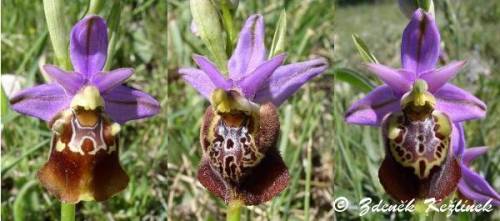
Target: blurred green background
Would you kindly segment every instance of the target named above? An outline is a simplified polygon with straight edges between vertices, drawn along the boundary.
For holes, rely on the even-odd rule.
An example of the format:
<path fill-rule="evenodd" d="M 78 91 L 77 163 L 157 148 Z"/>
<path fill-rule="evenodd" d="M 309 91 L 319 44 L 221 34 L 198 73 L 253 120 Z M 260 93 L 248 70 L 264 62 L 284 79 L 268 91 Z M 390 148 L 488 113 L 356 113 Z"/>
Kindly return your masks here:
<path fill-rule="evenodd" d="M 319 0 L 259 1 L 240 1 L 235 17 L 238 31 L 247 16 L 257 12 L 263 15 L 266 23 L 266 44 L 269 48 L 280 12 L 284 8 L 287 12 L 287 64 L 318 56 L 326 57 L 331 65 L 329 70 L 308 84 L 280 107 L 281 135 L 279 146 L 292 178 L 290 186 L 272 201 L 263 205 L 247 207 L 243 220 L 303 220 L 307 217 L 312 220 L 408 220 L 410 214 L 373 214 L 360 218 L 355 207 L 343 213 L 334 213 L 332 207 L 333 197 L 344 196 L 356 203 L 364 197 L 389 200 L 378 181 L 377 172 L 384 153 L 378 129 L 344 124 L 343 114 L 350 104 L 363 96 L 366 88 L 353 81 L 334 80 L 334 75 L 348 67 L 371 85 L 381 84 L 362 67 L 363 62 L 350 37 L 354 32 L 364 40 L 380 62 L 398 68 L 401 33 L 408 19 L 400 12 L 396 1 L 339 1 Z M 162 113 L 153 118 L 126 124 L 121 133 L 121 162 L 131 179 L 129 186 L 125 191 L 103 203 L 80 203 L 77 207 L 77 220 L 220 220 L 224 218 L 225 208 L 222 201 L 216 198 L 203 188 L 195 178 L 202 151 L 199 144 L 199 129 L 202 115 L 208 103 L 180 78 L 176 70 L 180 67 L 194 66 L 191 57 L 192 53 L 207 54 L 206 48 L 190 30 L 191 18 L 188 0 L 127 0 L 121 1 L 122 7 L 119 38 L 110 68 L 133 67 L 136 71 L 128 83 L 155 96 L 162 104 Z M 465 123 L 469 147 L 487 145 L 492 149 L 472 165 L 500 191 L 500 154 L 497 150 L 500 145 L 500 106 L 500 37 L 498 26 L 500 22 L 500 1 L 443 0 L 436 2 L 437 21 L 440 27 L 444 49 L 448 61 L 466 59 L 469 65 L 452 81 L 477 95 L 488 104 L 487 119 Z M 2 113 L 1 167 L 2 180 L 1 220 L 13 220 L 14 216 L 23 217 L 27 220 L 57 220 L 59 216 L 59 203 L 44 191 L 35 179 L 35 173 L 48 158 L 50 133 L 44 122 L 9 111 Z M 40 64 L 53 63 L 53 51 L 47 34 L 42 1 L 2 0 L 2 44 L 2 74 L 14 74 L 25 78 L 22 88 L 45 82 L 39 70 Z M 64 13 L 68 28 L 84 15 L 88 5 L 87 1 L 68 1 Z M 498 213 L 453 215 L 452 220 L 500 220 Z M 109 16 L 111 4 L 107 4 L 99 15 Z"/>

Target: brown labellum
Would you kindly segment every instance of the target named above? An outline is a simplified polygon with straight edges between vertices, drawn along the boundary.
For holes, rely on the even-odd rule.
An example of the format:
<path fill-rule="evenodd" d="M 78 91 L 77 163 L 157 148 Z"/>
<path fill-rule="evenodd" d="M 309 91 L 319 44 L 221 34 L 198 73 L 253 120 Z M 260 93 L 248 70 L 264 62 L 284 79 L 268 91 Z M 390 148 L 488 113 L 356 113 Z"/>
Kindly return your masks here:
<path fill-rule="evenodd" d="M 258 113 L 252 115 L 242 112 L 235 112 L 220 114 L 214 112 L 211 106 L 207 108 L 201 130 L 201 142 L 204 153 L 198 175 L 200 182 L 210 191 L 227 202 L 231 200 L 242 200 L 247 205 L 254 205 L 267 201 L 280 192 L 287 186 L 289 177 L 287 169 L 275 146 L 279 135 L 279 121 L 276 109 L 270 102 L 261 106 Z"/>
<path fill-rule="evenodd" d="M 385 118 L 382 126 L 383 132 L 384 142 L 386 146 L 386 156 L 379 171 L 379 178 L 385 190 L 395 199 L 401 201 L 405 201 L 413 199 L 434 198 L 441 200 L 451 194 L 455 189 L 460 178 L 460 168 L 457 160 L 452 153 L 450 142 L 451 132 L 451 122 L 446 114 L 438 111 L 430 111 L 426 113 L 419 112 L 418 114 L 405 110 L 406 111 L 391 114 Z"/>
<path fill-rule="evenodd" d="M 76 203 L 82 200 L 90 200 L 103 201 L 126 188 L 129 180 L 127 175 L 120 165 L 118 156 L 119 152 L 117 131 L 116 126 L 99 110 L 90 110 L 78 109 L 64 111 L 57 117 L 53 121 L 50 126 L 54 131 L 51 143 L 51 150 L 48 162 L 42 167 L 38 173 L 38 177 L 42 184 L 46 189 L 60 200 L 67 203 Z"/>

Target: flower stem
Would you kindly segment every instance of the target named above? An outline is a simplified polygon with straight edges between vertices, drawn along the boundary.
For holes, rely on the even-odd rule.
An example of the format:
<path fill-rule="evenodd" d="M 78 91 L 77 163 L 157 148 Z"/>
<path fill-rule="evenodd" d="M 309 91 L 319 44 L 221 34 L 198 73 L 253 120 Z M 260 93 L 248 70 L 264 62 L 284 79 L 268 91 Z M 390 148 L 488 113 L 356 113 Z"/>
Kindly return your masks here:
<path fill-rule="evenodd" d="M 45 15 L 52 45 L 54 49 L 56 59 L 60 67 L 68 70 L 71 66 L 69 59 L 68 44 L 68 38 L 67 29 L 64 17 L 63 2 L 62 0 L 44 0 L 43 2 Z"/>
<path fill-rule="evenodd" d="M 89 7 L 87 14 L 90 15 L 90 14 L 97 15 L 98 15 L 100 11 L 101 11 L 104 6 L 104 2 L 106 1 L 98 0 L 90 0 Z"/>
<path fill-rule="evenodd" d="M 233 21 L 232 15 L 231 13 L 229 0 L 223 0 L 221 2 L 222 20 L 224 28 L 227 32 L 227 37 L 226 52 L 230 55 L 233 49 L 233 46 L 236 40 L 236 32 Z"/>
<path fill-rule="evenodd" d="M 113 3 L 111 11 L 108 17 L 109 37 L 110 38 L 109 43 L 108 52 L 107 50 L 108 56 L 104 68 L 106 71 L 110 69 L 112 59 L 111 59 L 115 53 L 115 47 L 117 42 L 119 31 L 119 27 L 122 9 L 121 8 L 121 0 L 115 0 L 117 1 L 113 1 Z"/>
<path fill-rule="evenodd" d="M 61 202 L 61 221 L 74 221 L 75 219 L 75 204 L 70 204 Z"/>
<path fill-rule="evenodd" d="M 310 204 L 311 183 L 312 171 L 312 140 L 309 140 L 306 151 L 307 165 L 305 169 L 306 178 L 305 183 L 304 207 L 304 215 L 305 219 L 303 220 L 309 220 Z"/>
<path fill-rule="evenodd" d="M 413 218 L 413 220 L 418 221 L 424 221 L 428 220 L 429 217 L 426 215 L 428 215 L 426 212 L 426 206 L 423 201 L 419 200 L 417 200 L 415 206 L 415 212 Z"/>
<path fill-rule="evenodd" d="M 242 202 L 238 200 L 230 201 L 227 209 L 227 215 L 226 220 L 229 221 L 240 221 L 241 217 L 242 210 L 243 204 Z"/>

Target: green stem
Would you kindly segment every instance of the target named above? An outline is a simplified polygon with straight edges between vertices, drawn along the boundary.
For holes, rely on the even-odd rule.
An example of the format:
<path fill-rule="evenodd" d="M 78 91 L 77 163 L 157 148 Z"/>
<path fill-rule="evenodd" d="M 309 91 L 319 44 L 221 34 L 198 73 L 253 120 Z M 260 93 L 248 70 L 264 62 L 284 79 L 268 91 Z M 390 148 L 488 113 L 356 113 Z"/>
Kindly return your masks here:
<path fill-rule="evenodd" d="M 60 0 L 44 0 L 43 2 L 45 15 L 52 45 L 54 49 L 56 59 L 60 67 L 64 69 L 68 70 L 71 66 L 69 59 L 68 44 L 68 34 L 66 24 L 65 24 L 63 2 Z"/>
<path fill-rule="evenodd" d="M 307 156 L 306 155 L 307 161 L 307 165 L 305 173 L 306 173 L 305 187 L 304 204 L 304 214 L 305 220 L 309 220 L 310 196 L 311 185 L 312 169 L 312 140 L 309 140 L 309 141 L 306 152 Z"/>
<path fill-rule="evenodd" d="M 416 221 L 425 221 L 429 219 L 427 212 L 426 214 L 426 209 L 427 207 L 423 201 L 419 200 L 417 200 L 415 204 L 415 212 L 413 215 L 413 220 Z"/>
<path fill-rule="evenodd" d="M 121 16 L 121 0 L 114 0 L 113 3 L 111 11 L 109 16 L 108 17 L 108 26 L 110 31 L 109 34 L 110 42 L 109 40 L 108 52 L 107 50 L 108 55 L 104 68 L 104 70 L 108 71 L 110 69 L 112 58 L 115 53 L 115 47 L 118 39 L 119 27 L 120 20 Z"/>
<path fill-rule="evenodd" d="M 417 3 L 418 7 L 424 9 L 425 11 L 430 13 L 434 15 L 435 14 L 434 11 L 434 5 L 433 0 L 417 0 Z"/>
<path fill-rule="evenodd" d="M 89 6 L 88 13 L 86 14 L 91 15 L 98 15 L 100 11 L 101 11 L 104 6 L 105 1 L 99 0 L 91 0 Z"/>
<path fill-rule="evenodd" d="M 233 49 L 234 44 L 236 40 L 236 31 L 235 29 L 231 11 L 230 9 L 230 5 L 229 0 L 223 0 L 221 2 L 222 20 L 224 28 L 227 32 L 227 36 L 226 53 L 230 55 Z"/>
<path fill-rule="evenodd" d="M 61 221 L 74 221 L 75 219 L 75 204 L 70 204 L 61 202 Z"/>
<path fill-rule="evenodd" d="M 243 204 L 241 201 L 237 200 L 229 202 L 229 204 L 227 210 L 227 215 L 226 220 L 229 221 L 240 221 L 242 212 Z"/>

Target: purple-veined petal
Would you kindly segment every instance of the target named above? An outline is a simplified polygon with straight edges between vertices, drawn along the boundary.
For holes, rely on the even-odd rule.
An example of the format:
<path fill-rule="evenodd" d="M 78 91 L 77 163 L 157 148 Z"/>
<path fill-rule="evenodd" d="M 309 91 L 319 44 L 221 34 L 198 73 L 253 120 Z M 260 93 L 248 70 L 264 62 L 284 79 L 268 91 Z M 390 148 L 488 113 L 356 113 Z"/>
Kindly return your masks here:
<path fill-rule="evenodd" d="M 198 69 L 192 68 L 182 68 L 178 70 L 179 74 L 181 74 L 182 78 L 194 88 L 202 95 L 206 98 L 210 100 L 212 92 L 216 87 L 204 71 Z"/>
<path fill-rule="evenodd" d="M 302 62 L 279 66 L 274 72 L 257 92 L 255 98 L 255 102 L 262 104 L 267 102 L 271 102 L 276 106 L 280 105 L 291 96 L 303 85 L 313 78 L 322 73 L 327 69 L 328 63 L 325 58 L 320 58 Z"/>
<path fill-rule="evenodd" d="M 451 144 L 453 148 L 453 154 L 458 158 L 459 158 L 464 155 L 463 154 L 465 149 L 465 136 L 463 127 L 461 123 L 453 123 L 452 135 L 451 139 Z"/>
<path fill-rule="evenodd" d="M 400 110 L 400 103 L 399 99 L 395 97 L 391 88 L 387 85 L 383 85 L 376 88 L 363 98 L 354 103 L 348 110 L 345 115 L 345 119 L 347 123 L 364 125 L 376 126 L 380 126 L 380 124 L 383 119 L 388 113 L 398 111 Z"/>
<path fill-rule="evenodd" d="M 43 68 L 45 71 L 50 77 L 53 80 L 58 84 L 61 85 L 68 94 L 72 95 L 76 94 L 81 87 L 86 81 L 83 76 L 76 72 L 67 72 L 58 68 L 58 67 L 51 65 L 44 65 Z"/>
<path fill-rule="evenodd" d="M 463 164 L 467 166 L 469 166 L 471 162 L 472 161 L 478 157 L 484 154 L 488 151 L 488 147 L 484 146 L 479 146 L 481 147 L 475 147 L 466 149 L 463 155 L 462 160 Z"/>
<path fill-rule="evenodd" d="M 403 33 L 401 47 L 401 60 L 403 69 L 407 70 L 411 70 L 417 74 L 417 76 L 426 71 L 434 69 L 439 57 L 440 47 L 440 34 L 434 19 L 430 14 L 426 13 L 421 9 L 415 10 L 415 12 L 410 22 L 405 29 Z"/>
<path fill-rule="evenodd" d="M 285 54 L 281 54 L 272 58 L 271 60 L 267 61 L 258 67 L 250 74 L 246 76 L 237 82 L 237 87 L 239 87 L 243 93 L 244 96 L 252 100 L 257 92 L 263 85 L 278 67 L 283 64 L 283 62 L 286 56 Z"/>
<path fill-rule="evenodd" d="M 68 108 L 71 101 L 71 96 L 66 94 L 65 90 L 60 85 L 56 84 L 44 84 L 26 89 L 21 91 L 12 97 L 10 101 L 12 109 L 20 113 L 35 117 L 43 120 L 48 122 L 49 121 L 60 112 L 65 109 Z"/>
<path fill-rule="evenodd" d="M 70 46 L 70 53 L 71 61 L 75 70 L 76 71 L 85 75 L 90 76 L 102 70 L 106 61 L 107 55 L 108 39 L 107 26 L 105 21 L 102 17 L 96 16 L 87 16 L 76 24 L 71 31 Z"/>
<path fill-rule="evenodd" d="M 133 69 L 131 68 L 119 68 L 121 69 L 117 69 L 107 72 L 100 72 L 93 76 L 92 81 L 93 84 L 99 89 L 100 93 L 105 93 L 110 90 L 121 84 L 133 74 Z"/>
<path fill-rule="evenodd" d="M 468 92 L 453 85 L 449 83 L 447 83 L 437 91 L 434 95 L 437 101 L 437 109 L 446 113 L 450 117 L 453 122 L 458 122 L 480 118 L 484 117 L 486 113 L 486 105 L 480 100 Z"/>
<path fill-rule="evenodd" d="M 464 61 L 457 61 L 449 64 L 436 70 L 432 70 L 421 74 L 420 78 L 424 80 L 428 83 L 429 88 L 428 90 L 432 93 L 436 92 L 452 78 L 461 70 L 465 63 Z"/>
<path fill-rule="evenodd" d="M 373 73 L 377 75 L 383 82 L 390 86 L 396 95 L 400 96 L 410 90 L 412 85 L 412 81 L 410 80 L 413 76 L 408 76 L 409 72 L 400 73 L 399 71 L 383 65 L 379 64 L 367 64 L 367 68 Z"/>
<path fill-rule="evenodd" d="M 102 94 L 105 102 L 105 112 L 109 115 L 112 120 L 121 124 L 125 123 L 126 121 L 133 120 L 150 117 L 157 114 L 160 110 L 160 106 L 157 100 L 150 95 L 144 92 L 124 85 L 120 85 L 106 93 Z"/>
<path fill-rule="evenodd" d="M 253 71 L 265 61 L 266 51 L 264 41 L 264 23 L 262 15 L 251 15 L 246 21 L 240 33 L 237 45 L 228 63 L 229 77 L 235 81 L 240 79 Z"/>
<path fill-rule="evenodd" d="M 204 71 L 209 78 L 217 88 L 221 88 L 225 90 L 229 90 L 232 86 L 232 82 L 228 80 L 226 80 L 213 63 L 207 58 L 203 56 L 197 55 L 193 55 L 193 59 L 197 64 L 200 68 L 200 69 Z"/>
<path fill-rule="evenodd" d="M 462 164 L 461 165 L 462 177 L 458 184 L 458 188 L 461 194 L 467 198 L 475 201 L 481 203 L 485 203 L 492 198 L 492 204 L 496 206 L 500 206 L 500 196 L 483 177 L 473 171 L 468 167 Z"/>

